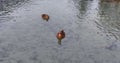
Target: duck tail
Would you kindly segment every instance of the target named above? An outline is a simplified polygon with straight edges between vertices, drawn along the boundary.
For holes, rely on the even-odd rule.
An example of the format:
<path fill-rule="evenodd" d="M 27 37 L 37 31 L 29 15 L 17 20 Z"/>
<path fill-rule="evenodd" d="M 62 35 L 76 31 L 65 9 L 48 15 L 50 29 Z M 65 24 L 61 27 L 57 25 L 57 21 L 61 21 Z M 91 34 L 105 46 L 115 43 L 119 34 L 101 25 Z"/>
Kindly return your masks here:
<path fill-rule="evenodd" d="M 58 40 L 58 44 L 61 45 L 61 40 Z"/>

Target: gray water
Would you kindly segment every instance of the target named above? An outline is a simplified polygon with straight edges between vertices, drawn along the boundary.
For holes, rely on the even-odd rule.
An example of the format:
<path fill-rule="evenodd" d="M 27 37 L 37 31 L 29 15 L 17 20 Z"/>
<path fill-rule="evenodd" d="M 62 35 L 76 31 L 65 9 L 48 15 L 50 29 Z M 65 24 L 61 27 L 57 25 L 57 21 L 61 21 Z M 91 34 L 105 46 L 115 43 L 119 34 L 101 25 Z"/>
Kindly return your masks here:
<path fill-rule="evenodd" d="M 26 1 L 29 1 L 27 0 L 0 0 L 0 11 L 7 11 L 8 9 L 8 7 L 13 7 L 11 6 L 16 5 L 22 3 Z"/>
<path fill-rule="evenodd" d="M 102 2 L 98 0 L 31 0 L 22 5 L 17 7 L 13 10 L 12 11 L 0 16 L 0 62 L 3 63 L 120 63 L 120 59 L 119 61 L 120 55 L 120 31 L 120 17 L 119 19 L 120 13 L 120 3 L 113 2 L 107 3 L 109 2 Z M 61 30 L 62 29 L 64 29 L 66 36 L 62 41 L 62 45 L 58 45 L 56 37 L 57 32 Z M 44 12 L 50 16 L 50 20 L 47 22 L 42 19 L 41 16 Z M 13 8 L 15 7 L 11 7 L 9 8 Z"/>

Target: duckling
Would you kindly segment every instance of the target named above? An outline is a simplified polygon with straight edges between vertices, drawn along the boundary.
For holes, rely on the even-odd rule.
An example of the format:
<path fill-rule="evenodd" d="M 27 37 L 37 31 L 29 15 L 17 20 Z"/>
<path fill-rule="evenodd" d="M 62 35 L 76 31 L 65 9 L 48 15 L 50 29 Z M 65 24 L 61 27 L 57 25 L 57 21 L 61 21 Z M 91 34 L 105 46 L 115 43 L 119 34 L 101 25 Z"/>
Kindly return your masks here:
<path fill-rule="evenodd" d="M 61 41 L 64 37 L 65 39 L 65 34 L 64 30 L 62 30 L 58 32 L 56 36 L 58 40 L 58 44 L 61 45 Z"/>
<path fill-rule="evenodd" d="M 49 16 L 46 14 L 42 14 L 42 16 L 43 20 L 49 21 L 47 20 L 49 20 Z"/>

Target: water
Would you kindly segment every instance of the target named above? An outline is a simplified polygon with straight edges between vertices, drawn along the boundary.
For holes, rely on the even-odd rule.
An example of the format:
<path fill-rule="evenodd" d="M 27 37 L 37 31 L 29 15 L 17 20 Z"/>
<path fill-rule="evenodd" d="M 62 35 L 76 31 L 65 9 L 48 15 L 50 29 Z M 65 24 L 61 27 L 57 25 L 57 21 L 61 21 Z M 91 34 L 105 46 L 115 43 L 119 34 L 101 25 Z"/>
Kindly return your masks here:
<path fill-rule="evenodd" d="M 0 0 L 0 11 L 4 11 L 7 10 L 5 11 L 9 10 L 7 8 L 14 5 L 25 2 L 26 1 L 28 0 Z"/>
<path fill-rule="evenodd" d="M 120 59 L 119 61 L 120 55 L 120 40 L 119 42 L 120 37 L 119 32 L 120 28 L 119 23 L 120 17 L 119 19 L 120 13 L 120 3 L 114 2 L 102 2 L 98 0 L 38 0 L 34 1 L 32 0 L 28 2 L 21 6 L 16 7 L 13 11 L 0 16 L 0 31 L 0 62 L 3 63 L 120 63 Z M 62 45 L 58 45 L 56 36 L 57 32 L 61 30 L 62 28 L 66 33 L 66 37 L 62 41 Z M 41 14 L 45 14 L 44 13 L 48 14 L 50 16 L 50 20 L 48 22 L 44 21 L 41 17 Z M 13 8 L 15 7 L 10 7 Z"/>

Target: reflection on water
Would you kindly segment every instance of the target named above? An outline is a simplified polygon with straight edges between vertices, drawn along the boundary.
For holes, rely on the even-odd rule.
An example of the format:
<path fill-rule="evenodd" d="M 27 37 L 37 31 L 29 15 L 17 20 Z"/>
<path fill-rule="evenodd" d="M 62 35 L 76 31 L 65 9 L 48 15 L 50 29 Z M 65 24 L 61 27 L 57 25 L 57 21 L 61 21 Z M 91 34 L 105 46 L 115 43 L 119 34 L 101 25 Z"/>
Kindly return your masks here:
<path fill-rule="evenodd" d="M 13 17 L 8 16 L 10 15 L 6 15 L 10 12 L 12 12 L 12 9 L 10 9 L 16 6 L 14 5 L 19 5 L 24 2 L 27 2 L 29 0 L 0 0 L 0 23 L 8 21 L 12 19 Z"/>
<path fill-rule="evenodd" d="M 105 2 L 102 3 L 101 1 L 100 5 L 99 9 L 100 7 L 99 13 L 100 17 L 100 21 L 99 21 L 102 26 L 104 29 L 106 31 L 112 35 L 117 39 L 120 38 L 120 31 L 119 33 L 120 29 L 120 17 L 119 19 L 120 15 L 120 4 L 118 3 L 113 3 L 115 2 L 111 3 L 103 3 Z"/>
<path fill-rule="evenodd" d="M 79 1 L 74 2 L 80 5 L 75 6 L 78 8 L 79 12 L 80 12 L 78 16 L 79 18 L 83 17 L 82 21 L 83 20 L 86 21 L 92 24 L 95 23 L 96 23 L 97 27 L 102 31 L 108 35 L 106 36 L 113 37 L 116 39 L 119 39 L 120 37 L 120 17 L 119 19 L 120 15 L 120 3 L 118 3 L 118 0 L 109 0 L 109 3 L 108 0 L 103 0 L 105 1 L 101 0 L 81 0 L 78 2 Z"/>
<path fill-rule="evenodd" d="M 5 9 L 10 6 L 15 5 L 22 2 L 27 1 L 25 0 L 0 0 L 0 11 L 4 11 L 8 9 Z"/>
<path fill-rule="evenodd" d="M 83 1 L 83 0 L 78 3 L 80 5 L 80 9 L 79 9 L 81 14 L 84 14 L 87 10 L 87 8 L 88 4 L 87 6 L 88 2 L 87 1 Z"/>
<path fill-rule="evenodd" d="M 3 15 L 4 15 L 12 11 L 11 8 L 18 4 L 20 4 L 24 2 L 27 2 L 29 0 L 0 0 L 0 16 Z"/>
<path fill-rule="evenodd" d="M 101 0 L 101 2 L 107 2 L 111 3 L 116 2 L 116 3 L 120 2 L 120 0 Z"/>

